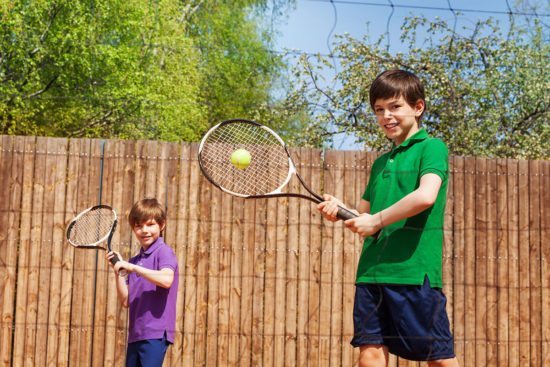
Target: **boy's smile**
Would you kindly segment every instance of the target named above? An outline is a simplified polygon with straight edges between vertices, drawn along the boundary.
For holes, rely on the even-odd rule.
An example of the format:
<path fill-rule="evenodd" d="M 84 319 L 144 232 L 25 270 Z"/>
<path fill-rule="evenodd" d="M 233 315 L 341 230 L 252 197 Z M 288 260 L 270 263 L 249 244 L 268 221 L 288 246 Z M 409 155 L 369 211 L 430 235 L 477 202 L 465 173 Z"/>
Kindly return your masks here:
<path fill-rule="evenodd" d="M 395 145 L 399 145 L 418 131 L 418 119 L 421 115 L 424 109 L 424 102 L 420 100 L 416 102 L 415 106 L 410 106 L 402 96 L 392 98 L 375 100 L 374 109 L 379 124 L 387 137 L 393 141 Z"/>

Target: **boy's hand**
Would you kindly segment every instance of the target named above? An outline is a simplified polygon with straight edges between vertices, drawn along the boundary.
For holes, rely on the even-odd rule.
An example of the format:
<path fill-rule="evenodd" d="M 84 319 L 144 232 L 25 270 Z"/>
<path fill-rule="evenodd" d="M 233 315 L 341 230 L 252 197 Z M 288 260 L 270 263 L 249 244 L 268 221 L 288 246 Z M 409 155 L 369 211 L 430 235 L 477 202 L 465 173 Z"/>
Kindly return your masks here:
<path fill-rule="evenodd" d="M 382 224 L 380 222 L 380 215 L 372 215 L 365 213 L 356 218 L 347 220 L 344 222 L 347 228 L 356 233 L 364 237 L 372 236 L 378 232 L 382 228 Z"/>
<path fill-rule="evenodd" d="M 134 265 L 130 263 L 122 260 L 122 258 L 119 253 L 115 251 L 110 251 L 112 252 L 107 252 L 105 257 L 109 262 L 109 263 L 114 270 L 117 275 L 122 270 L 123 270 L 127 273 L 128 273 L 132 272 L 133 266 Z M 110 263 L 112 258 L 117 258 L 118 256 L 119 261 L 118 261 L 114 264 Z"/>
<path fill-rule="evenodd" d="M 339 206 L 345 208 L 346 208 L 344 204 L 339 200 L 332 196 L 328 194 L 324 194 L 323 197 L 325 201 L 317 205 L 317 209 L 320 211 L 324 218 L 330 221 L 335 222 L 339 220 L 336 215 L 337 215 Z"/>

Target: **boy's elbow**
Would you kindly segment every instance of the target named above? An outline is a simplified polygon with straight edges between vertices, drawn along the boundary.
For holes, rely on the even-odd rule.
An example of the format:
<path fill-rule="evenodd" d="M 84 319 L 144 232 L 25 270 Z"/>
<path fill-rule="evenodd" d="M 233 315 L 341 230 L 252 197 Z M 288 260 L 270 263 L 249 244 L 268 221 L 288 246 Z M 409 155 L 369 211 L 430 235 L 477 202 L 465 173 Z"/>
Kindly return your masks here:
<path fill-rule="evenodd" d="M 431 195 L 427 193 L 423 193 L 423 194 L 419 196 L 418 205 L 423 209 L 421 210 L 426 210 L 434 205 L 437 197 L 433 195 Z"/>
<path fill-rule="evenodd" d="M 159 283 L 159 286 L 166 289 L 170 288 L 173 283 L 174 277 L 174 275 L 172 271 L 168 272 L 167 273 Z"/>

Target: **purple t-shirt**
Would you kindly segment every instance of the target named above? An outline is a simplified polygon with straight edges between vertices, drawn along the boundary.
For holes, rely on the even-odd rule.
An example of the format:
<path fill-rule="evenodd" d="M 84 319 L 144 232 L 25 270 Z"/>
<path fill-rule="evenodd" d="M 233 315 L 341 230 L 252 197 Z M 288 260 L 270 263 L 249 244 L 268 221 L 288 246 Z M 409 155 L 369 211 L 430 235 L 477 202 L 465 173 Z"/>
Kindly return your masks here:
<path fill-rule="evenodd" d="M 165 244 L 163 238 L 159 237 L 145 252 L 141 247 L 139 254 L 131 258 L 128 262 L 153 270 L 159 270 L 166 268 L 174 270 L 174 279 L 170 288 L 166 289 L 154 284 L 135 273 L 130 273 L 127 280 L 129 292 L 129 324 L 128 343 L 151 339 L 162 339 L 165 332 L 169 342 L 173 343 L 174 339 L 176 319 L 176 306 L 178 286 L 178 269 L 177 258 L 172 248 Z"/>

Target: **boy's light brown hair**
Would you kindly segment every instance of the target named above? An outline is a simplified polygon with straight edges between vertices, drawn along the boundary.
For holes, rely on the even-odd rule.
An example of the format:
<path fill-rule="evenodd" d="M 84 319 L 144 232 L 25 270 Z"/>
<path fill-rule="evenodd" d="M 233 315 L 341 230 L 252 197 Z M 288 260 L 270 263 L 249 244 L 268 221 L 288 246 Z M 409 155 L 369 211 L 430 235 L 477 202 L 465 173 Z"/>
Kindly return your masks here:
<path fill-rule="evenodd" d="M 394 70 L 387 70 L 378 75 L 371 85 L 369 92 L 369 100 L 371 108 L 374 110 L 374 105 L 378 99 L 386 99 L 403 97 L 410 106 L 415 106 L 418 100 L 422 100 L 424 103 L 424 112 L 426 109 L 424 86 L 418 77 L 413 73 L 403 70 L 396 69 Z M 423 116 L 421 115 L 418 120 Z"/>
<path fill-rule="evenodd" d="M 132 228 L 137 224 L 143 223 L 153 218 L 162 228 L 166 222 L 166 215 L 165 211 L 161 205 L 156 198 L 145 198 L 135 203 L 131 209 L 128 215 L 128 222 Z"/>

